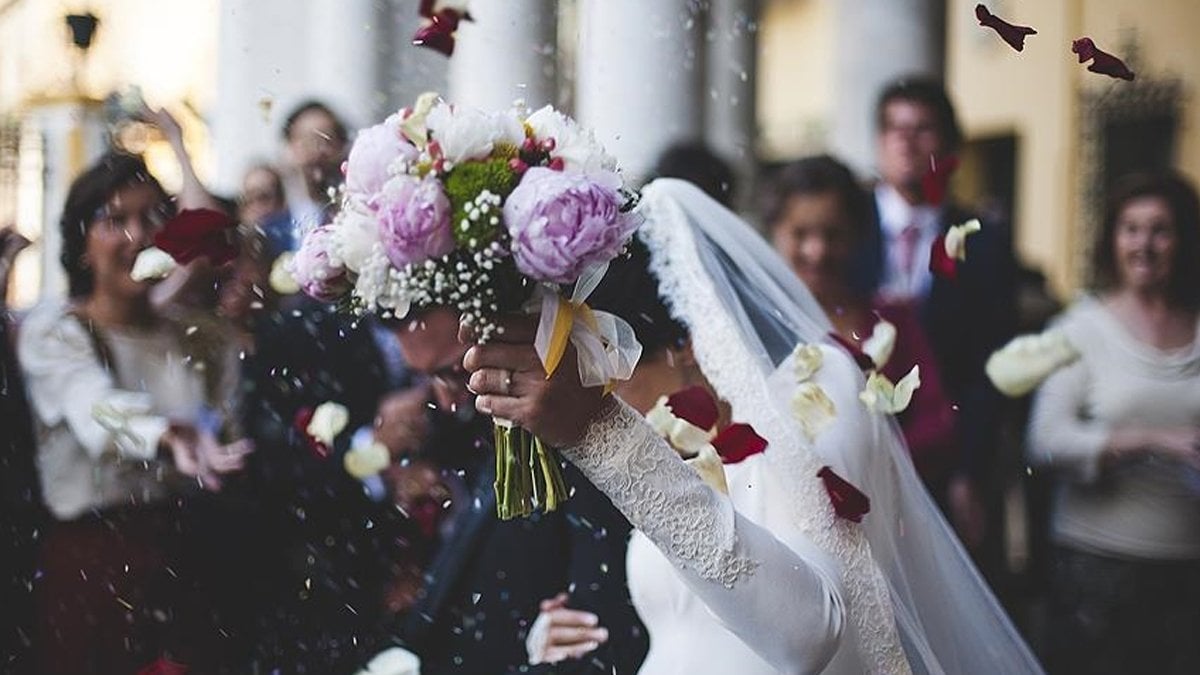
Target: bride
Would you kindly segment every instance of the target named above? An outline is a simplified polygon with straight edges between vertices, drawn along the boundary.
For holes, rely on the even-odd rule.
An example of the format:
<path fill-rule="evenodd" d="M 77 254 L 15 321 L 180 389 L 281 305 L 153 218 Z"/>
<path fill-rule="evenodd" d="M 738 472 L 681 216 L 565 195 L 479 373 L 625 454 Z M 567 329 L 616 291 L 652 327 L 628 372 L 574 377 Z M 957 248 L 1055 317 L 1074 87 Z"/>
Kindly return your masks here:
<path fill-rule="evenodd" d="M 859 401 L 865 378 L 849 355 L 826 337 L 832 328 L 812 296 L 747 224 L 687 183 L 665 179 L 646 186 L 640 208 L 645 220 L 631 258 L 614 263 L 592 302 L 630 320 L 648 348 L 632 379 L 619 385 L 615 397 L 580 386 L 575 369 L 563 368 L 547 380 L 533 345 L 535 325 L 517 318 L 506 324 L 500 338 L 471 348 L 464 360 L 479 410 L 515 421 L 558 447 L 627 517 L 638 530 L 628 549 L 630 594 L 650 633 L 651 648 L 641 673 L 1040 673 L 1039 667 L 921 487 L 893 422 Z M 768 442 L 765 451 L 724 467 L 728 495 L 706 483 L 643 418 L 655 401 L 689 385 L 705 386 L 720 401 L 722 421 L 748 423 Z M 870 510 L 859 523 L 837 515 L 818 473 L 827 466 L 870 498 Z M 819 389 L 831 404 L 832 419 L 821 430 L 792 400 L 803 378 L 809 391 Z M 816 352 L 819 365 L 811 375 L 798 373 L 795 353 L 803 354 L 809 372 Z"/>

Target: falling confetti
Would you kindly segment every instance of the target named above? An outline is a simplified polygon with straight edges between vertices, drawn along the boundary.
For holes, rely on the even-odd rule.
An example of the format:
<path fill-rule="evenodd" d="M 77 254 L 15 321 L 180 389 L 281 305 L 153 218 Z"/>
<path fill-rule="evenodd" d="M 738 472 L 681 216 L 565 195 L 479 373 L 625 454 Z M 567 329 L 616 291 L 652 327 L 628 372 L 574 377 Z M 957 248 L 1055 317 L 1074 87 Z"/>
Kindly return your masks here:
<path fill-rule="evenodd" d="M 1088 68 L 1090 72 L 1106 75 L 1115 78 L 1130 81 L 1134 80 L 1135 75 L 1121 59 L 1098 48 L 1090 37 L 1082 37 L 1072 42 L 1072 52 L 1078 55 L 1080 64 L 1092 60 Z"/>
<path fill-rule="evenodd" d="M 1023 51 L 1025 38 L 1030 35 L 1034 35 L 1038 32 L 1031 27 L 1015 25 L 1007 22 L 993 14 L 982 4 L 978 4 L 975 9 L 975 13 L 980 25 L 992 29 L 1008 44 L 1015 50 L 1019 52 Z"/>

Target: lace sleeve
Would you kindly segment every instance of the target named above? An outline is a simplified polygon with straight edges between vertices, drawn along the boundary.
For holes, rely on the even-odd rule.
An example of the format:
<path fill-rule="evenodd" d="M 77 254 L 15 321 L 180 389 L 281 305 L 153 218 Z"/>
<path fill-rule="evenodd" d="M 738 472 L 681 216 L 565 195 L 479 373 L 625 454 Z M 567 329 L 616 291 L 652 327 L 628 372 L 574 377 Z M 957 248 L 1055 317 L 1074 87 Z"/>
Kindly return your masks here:
<path fill-rule="evenodd" d="M 818 672 L 837 650 L 843 626 L 844 610 L 837 566 L 798 533 L 781 533 L 786 542 L 737 513 L 729 499 L 707 486 L 645 422 L 643 418 L 626 405 L 612 398 L 603 415 L 591 425 L 583 442 L 563 452 L 616 507 L 663 552 L 680 573 L 682 579 L 728 629 L 782 672 Z"/>

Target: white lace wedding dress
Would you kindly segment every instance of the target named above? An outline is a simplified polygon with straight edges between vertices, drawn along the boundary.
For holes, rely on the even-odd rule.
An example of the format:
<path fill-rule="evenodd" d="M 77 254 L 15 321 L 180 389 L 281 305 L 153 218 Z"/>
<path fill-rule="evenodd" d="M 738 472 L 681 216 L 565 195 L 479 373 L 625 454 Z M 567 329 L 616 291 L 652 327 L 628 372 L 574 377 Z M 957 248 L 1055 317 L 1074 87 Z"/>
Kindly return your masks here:
<path fill-rule="evenodd" d="M 642 674 L 893 673 L 1038 673 L 1042 672 L 921 486 L 893 421 L 866 410 L 858 398 L 865 378 L 848 355 L 827 342 L 830 324 L 809 293 L 752 228 L 689 184 L 668 179 L 656 181 L 643 190 L 641 238 L 651 253 L 651 267 L 672 315 L 687 326 L 698 364 L 720 397 L 732 406 L 732 421 L 749 423 L 769 444 L 765 452 L 726 468 L 729 497 L 711 489 L 635 411 L 613 398 L 579 446 L 562 451 L 620 509 L 637 529 L 628 551 L 630 593 L 650 633 L 651 647 Z M 836 406 L 836 420 L 810 442 L 789 403 L 796 386 L 791 351 L 801 344 L 820 344 L 825 363 L 813 377 Z M 817 473 L 826 464 L 871 498 L 871 511 L 860 525 L 837 517 Z"/>

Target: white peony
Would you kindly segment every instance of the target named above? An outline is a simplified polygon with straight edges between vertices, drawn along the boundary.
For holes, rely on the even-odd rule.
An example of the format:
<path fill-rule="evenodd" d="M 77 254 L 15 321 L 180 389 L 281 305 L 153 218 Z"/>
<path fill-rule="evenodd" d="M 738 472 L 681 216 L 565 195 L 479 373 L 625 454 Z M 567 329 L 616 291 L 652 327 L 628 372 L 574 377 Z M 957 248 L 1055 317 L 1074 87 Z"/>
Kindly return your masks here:
<path fill-rule="evenodd" d="M 823 363 L 823 354 L 819 346 L 808 344 L 797 345 L 793 352 L 794 364 L 794 370 L 797 382 L 804 382 L 812 378 L 815 373 L 819 370 Z"/>
<path fill-rule="evenodd" d="M 871 336 L 862 343 L 862 351 L 871 358 L 877 369 L 882 369 L 893 353 L 898 329 L 891 323 L 882 319 L 873 327 Z"/>
<path fill-rule="evenodd" d="M 872 371 L 869 376 L 864 390 L 860 394 L 860 400 L 869 408 L 875 411 L 886 414 L 897 414 L 906 409 L 910 403 L 915 392 L 920 386 L 919 366 L 914 365 L 911 371 L 898 382 L 894 384 L 885 376 L 876 371 Z"/>
<path fill-rule="evenodd" d="M 615 171 L 617 164 L 615 159 L 606 153 L 602 145 L 596 140 L 592 131 L 583 127 L 551 106 L 547 105 L 531 114 L 526 121 L 538 141 L 554 139 L 554 147 L 549 154 L 553 158 L 562 158 L 565 170 L 591 173 L 599 171 Z"/>
<path fill-rule="evenodd" d="M 324 402 L 316 408 L 306 430 L 311 437 L 327 446 L 332 447 L 336 438 L 345 428 L 349 421 L 349 414 L 346 407 L 336 402 Z"/>
<path fill-rule="evenodd" d="M 150 247 L 141 251 L 136 258 L 131 271 L 131 278 L 136 281 L 142 281 L 165 278 L 178 266 L 175 260 L 167 252 L 155 247 Z"/>
<path fill-rule="evenodd" d="M 432 107 L 426 121 L 432 140 L 440 146 L 443 158 L 455 165 L 464 161 L 484 159 L 492 153 L 496 145 L 501 143 L 519 147 L 524 140 L 524 129 L 519 119 L 510 111 L 495 113 L 489 113 L 470 107 L 454 107 L 442 102 Z"/>
<path fill-rule="evenodd" d="M 1010 397 L 1019 397 L 1029 393 L 1055 371 L 1072 363 L 1079 358 L 1079 354 L 1062 331 L 1051 329 L 1040 334 L 1019 336 L 991 355 L 987 362 L 985 369 L 989 378 L 999 391 Z"/>
<path fill-rule="evenodd" d="M 335 219 L 330 248 L 330 258 L 333 263 L 355 273 L 360 273 L 375 249 L 376 245 L 381 242 L 379 226 L 376 216 L 360 204 L 351 202 L 347 204 Z"/>
<path fill-rule="evenodd" d="M 810 442 L 816 438 L 836 417 L 836 407 L 823 389 L 814 382 L 806 381 L 799 384 L 794 393 L 791 401 L 792 411 Z"/>

